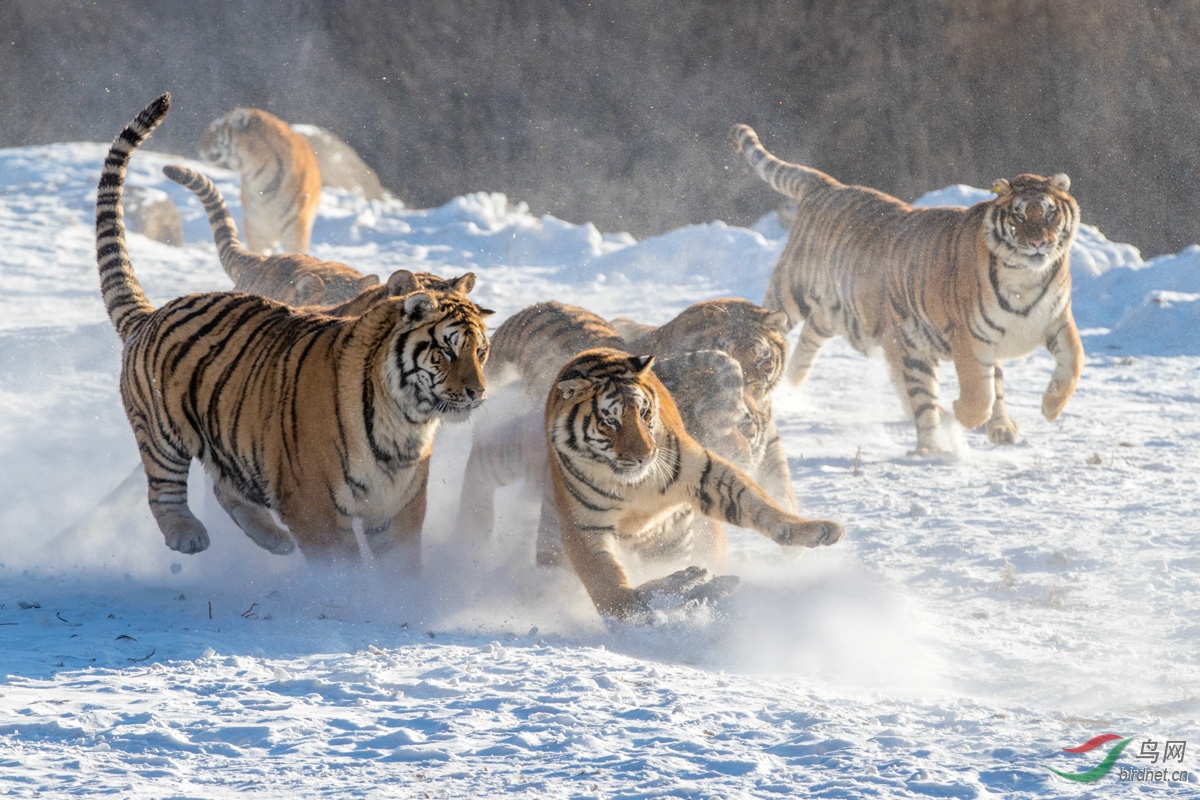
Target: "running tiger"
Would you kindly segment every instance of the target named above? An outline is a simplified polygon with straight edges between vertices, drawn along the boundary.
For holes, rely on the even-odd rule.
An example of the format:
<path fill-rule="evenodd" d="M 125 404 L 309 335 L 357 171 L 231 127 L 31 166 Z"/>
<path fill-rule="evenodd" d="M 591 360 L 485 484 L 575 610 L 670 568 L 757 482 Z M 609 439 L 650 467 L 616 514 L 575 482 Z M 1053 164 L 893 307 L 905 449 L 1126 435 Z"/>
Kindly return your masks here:
<path fill-rule="evenodd" d="M 555 506 L 561 524 L 563 549 L 600 614 L 625 619 L 651 609 L 656 595 L 665 594 L 689 599 L 727 592 L 728 578 L 705 583 L 706 571 L 695 566 L 634 588 L 618 551 L 628 549 L 653 558 L 676 555 L 679 542 L 661 538 L 678 530 L 662 522 L 694 510 L 715 519 L 758 531 L 782 545 L 816 547 L 841 540 L 845 530 L 836 522 L 804 519 L 780 509 L 744 472 L 699 444 L 686 432 L 670 395 L 651 370 L 654 356 L 634 356 L 619 350 L 600 348 L 583 352 L 563 366 L 546 401 L 545 425 Z"/>
<path fill-rule="evenodd" d="M 665 325 L 657 328 L 639 324 L 626 317 L 611 321 L 626 341 L 628 351 L 635 354 L 667 356 L 707 350 L 717 350 L 729 354 L 740 366 L 745 388 L 744 402 L 753 419 L 753 431 L 747 430 L 751 447 L 746 467 L 740 464 L 781 506 L 795 513 L 798 508 L 782 443 L 772 414 L 771 393 L 780 382 L 787 357 L 786 333 L 789 328 L 787 316 L 779 311 L 770 311 L 741 298 L 725 298 L 694 303 Z M 682 411 L 677 388 L 664 378 Z"/>
<path fill-rule="evenodd" d="M 321 178 L 317 159 L 307 139 L 277 117 L 259 109 L 237 108 L 210 124 L 201 138 L 198 149 L 203 159 L 212 164 L 239 172 L 241 177 L 241 195 L 247 246 L 250 251 L 261 253 L 307 253 L 320 200 Z"/>
<path fill-rule="evenodd" d="M 984 426 L 990 442 L 1009 445 L 1017 440 L 1017 428 L 1004 405 L 1002 361 L 1025 355 L 1042 343 L 1057 361 L 1042 401 L 1042 415 L 1051 422 L 1060 416 L 1080 377 L 1084 353 L 1071 311 L 1069 253 L 1079 225 L 1079 211 L 1065 173 L 1044 177 L 1025 173 L 994 184 L 995 198 L 967 208 L 917 208 L 870 188 L 845 185 L 816 169 L 779 160 L 763 148 L 751 127 L 736 125 L 730 139 L 758 175 L 775 190 L 796 201 L 796 215 L 787 244 L 769 282 L 764 307 L 786 312 L 790 328 L 803 321 L 800 339 L 787 370 L 792 384 L 800 384 L 807 376 L 821 346 L 839 333 L 862 353 L 881 345 L 897 390 L 907 399 L 917 428 L 917 452 L 940 451 L 937 361 L 953 360 L 961 389 L 953 408 L 958 421 L 969 430 Z"/>
<path fill-rule="evenodd" d="M 482 365 L 489 349 L 482 318 L 490 314 L 456 292 L 420 291 L 378 303 L 358 318 L 340 318 L 298 309 L 254 295 L 220 292 L 187 295 L 155 309 L 143 291 L 127 255 L 122 209 L 122 189 L 129 158 L 169 111 L 169 94 L 150 104 L 113 140 L 97 190 L 96 227 L 98 269 L 105 307 L 122 341 L 121 393 L 149 483 L 149 506 L 170 549 L 193 554 L 209 547 L 208 533 L 187 505 L 187 477 L 191 458 L 198 458 L 212 477 L 217 501 L 254 542 L 273 553 L 288 553 L 297 545 L 308 561 L 357 561 L 360 557 L 351 521 L 361 518 L 370 551 L 377 556 L 400 544 L 419 565 L 419 543 L 425 508 L 425 487 L 419 466 L 428 455 L 440 419 L 464 419 L 486 396 Z M 270 512 L 276 511 L 289 532 L 278 528 Z"/>

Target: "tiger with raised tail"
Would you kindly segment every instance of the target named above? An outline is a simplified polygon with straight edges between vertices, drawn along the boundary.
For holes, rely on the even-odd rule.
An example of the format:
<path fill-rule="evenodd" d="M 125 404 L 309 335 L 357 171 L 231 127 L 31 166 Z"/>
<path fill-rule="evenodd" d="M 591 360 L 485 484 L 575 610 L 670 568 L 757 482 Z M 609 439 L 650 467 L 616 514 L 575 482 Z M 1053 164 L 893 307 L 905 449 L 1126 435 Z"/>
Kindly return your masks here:
<path fill-rule="evenodd" d="M 211 180 L 197 171 L 177 165 L 167 165 L 162 168 L 167 177 L 192 191 L 205 208 L 221 265 L 234 284 L 233 291 L 256 294 L 295 306 L 332 306 L 350 301 L 367 289 L 378 286 L 380 281 L 377 275 L 365 275 L 341 262 L 321 260 L 301 252 L 266 254 L 254 252 L 243 247 L 234 221 L 220 192 Z"/>
<path fill-rule="evenodd" d="M 313 225 L 318 212 L 322 182 L 317 158 L 307 139 L 293 130 L 281 119 L 263 110 L 251 108 L 236 108 L 209 125 L 199 143 L 198 150 L 203 159 L 212 164 L 239 172 L 246 241 L 249 250 L 260 253 L 306 253 L 309 247 Z"/>
<path fill-rule="evenodd" d="M 743 471 L 699 444 L 686 432 L 670 394 L 651 371 L 654 358 L 603 348 L 584 351 L 562 368 L 546 400 L 545 425 L 555 506 L 561 526 L 563 549 L 600 614 L 626 620 L 652 608 L 658 593 L 691 599 L 729 590 L 724 580 L 706 583 L 706 570 L 694 567 L 633 587 L 621 555 L 627 549 L 652 558 L 678 556 L 679 542 L 662 536 L 679 530 L 662 522 L 693 510 L 714 519 L 758 531 L 782 545 L 813 547 L 834 544 L 844 536 L 844 527 L 833 521 L 803 519 L 780 508 Z"/>
<path fill-rule="evenodd" d="M 298 546 L 308 561 L 357 561 L 360 557 L 352 521 L 361 518 L 369 549 L 376 556 L 400 545 L 419 566 L 419 543 L 425 508 L 425 487 L 421 470 L 441 419 L 465 419 L 485 398 L 484 364 L 488 347 L 483 320 L 489 313 L 459 293 L 422 290 L 379 302 L 359 317 L 341 318 L 295 308 L 254 295 L 226 292 L 192 294 L 155 308 L 147 298 L 128 259 L 122 210 L 123 181 L 131 154 L 161 122 L 170 106 L 165 94 L 142 111 L 113 141 L 97 189 L 96 226 L 98 271 L 106 310 L 123 343 L 120 390 L 147 476 L 149 505 L 168 547 L 188 554 L 209 547 L 208 532 L 187 506 L 187 477 L 191 458 L 198 458 L 212 477 L 218 502 L 255 543 L 273 552 L 286 553 Z M 288 530 L 278 527 L 270 512 L 275 511 Z"/>
<path fill-rule="evenodd" d="M 897 390 L 907 401 L 917 429 L 917 452 L 940 451 L 937 366 L 940 360 L 954 361 L 961 391 L 953 407 L 958 421 L 969 430 L 984 426 L 990 442 L 1009 445 L 1017 440 L 1017 426 L 1009 416 L 1003 398 L 1002 360 L 1025 356 L 1041 343 L 1055 357 L 1055 368 L 1042 399 L 1042 415 L 1051 422 L 1059 417 L 1079 381 L 1084 353 L 1071 310 L 1069 252 L 1079 226 L 1079 210 L 1065 173 L 1044 177 L 1027 173 L 994 184 L 995 198 L 967 208 L 917 208 L 871 188 L 846 185 L 813 168 L 781 161 L 763 148 L 751 127 L 736 125 L 730 139 L 760 178 L 797 204 L 786 246 L 769 281 L 764 307 L 785 312 L 792 327 L 804 323 L 787 371 L 793 385 L 805 380 L 822 345 L 840 333 L 861 353 L 881 346 Z"/>

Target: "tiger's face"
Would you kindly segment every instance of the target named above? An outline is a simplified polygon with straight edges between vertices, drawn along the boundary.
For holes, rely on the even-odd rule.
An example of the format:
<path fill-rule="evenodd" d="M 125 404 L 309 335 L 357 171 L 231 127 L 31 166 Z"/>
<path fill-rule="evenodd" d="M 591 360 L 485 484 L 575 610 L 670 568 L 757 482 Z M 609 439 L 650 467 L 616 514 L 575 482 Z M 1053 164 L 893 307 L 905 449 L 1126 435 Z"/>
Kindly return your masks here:
<path fill-rule="evenodd" d="M 746 330 L 719 337 L 716 342 L 716 348 L 727 353 L 740 363 L 742 367 L 747 393 L 756 401 L 762 401 L 777 385 L 782 376 L 787 354 L 787 342 L 780 333 L 770 330 Z"/>
<path fill-rule="evenodd" d="M 606 369 L 589 376 L 566 370 L 553 390 L 563 399 L 553 424 L 551 437 L 556 447 L 592 463 L 605 465 L 619 483 L 633 484 L 642 481 L 652 470 L 658 451 L 654 431 L 658 424 L 658 398 L 655 388 L 641 378 L 649 369 L 652 357 L 620 356 L 624 369 Z"/>
<path fill-rule="evenodd" d="M 212 122 L 202 136 L 198 145 L 198 152 L 204 161 L 219 167 L 234 170 L 241 170 L 242 160 L 239 153 L 236 140 L 239 133 L 249 129 L 252 120 L 248 109 L 238 108 Z"/>
<path fill-rule="evenodd" d="M 763 401 L 780 381 L 786 360 L 788 321 L 785 312 L 768 310 L 741 298 L 722 298 L 693 304 L 659 330 L 660 342 L 675 353 L 714 349 L 723 351 L 738 361 L 741 366 L 748 393 L 757 400 Z"/>
<path fill-rule="evenodd" d="M 483 366 L 487 359 L 489 347 L 482 320 L 493 312 L 443 294 L 440 302 L 434 301 L 433 310 L 418 309 L 417 313 L 431 314 L 424 323 L 398 334 L 393 345 L 389 373 L 395 392 L 408 400 L 406 407 L 418 417 L 437 416 L 452 422 L 464 419 L 487 398 Z M 431 293 L 417 292 L 402 299 L 407 312 L 429 301 Z"/>
<path fill-rule="evenodd" d="M 1077 204 L 1069 193 L 1070 181 L 1066 174 L 1059 173 L 1047 178 L 1030 174 L 1022 174 L 1011 180 L 998 180 L 992 190 L 998 195 L 989 210 L 985 230 L 986 245 L 1001 261 L 1012 267 L 1040 270 L 1058 261 L 1068 250 L 1078 227 L 1079 213 Z"/>

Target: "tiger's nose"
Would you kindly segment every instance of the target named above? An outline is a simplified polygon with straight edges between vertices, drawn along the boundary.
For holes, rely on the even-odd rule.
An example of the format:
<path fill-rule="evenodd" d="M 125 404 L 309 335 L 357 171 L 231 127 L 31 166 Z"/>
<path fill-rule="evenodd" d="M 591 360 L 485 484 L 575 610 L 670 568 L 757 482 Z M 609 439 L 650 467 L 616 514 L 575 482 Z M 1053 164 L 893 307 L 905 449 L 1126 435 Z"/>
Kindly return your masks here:
<path fill-rule="evenodd" d="M 1030 239 L 1030 245 L 1035 248 L 1039 248 L 1045 243 L 1046 239 L 1044 237 L 1039 239 Z"/>
<path fill-rule="evenodd" d="M 486 394 L 486 388 L 481 387 L 465 386 L 464 391 L 470 401 L 482 400 Z"/>

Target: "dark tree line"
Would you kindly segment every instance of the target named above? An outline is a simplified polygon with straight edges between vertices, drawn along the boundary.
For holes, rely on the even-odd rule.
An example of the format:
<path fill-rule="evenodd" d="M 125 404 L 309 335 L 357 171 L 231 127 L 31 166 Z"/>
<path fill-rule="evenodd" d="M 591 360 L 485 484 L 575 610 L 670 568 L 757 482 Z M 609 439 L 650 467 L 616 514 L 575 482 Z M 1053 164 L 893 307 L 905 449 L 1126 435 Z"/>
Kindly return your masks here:
<path fill-rule="evenodd" d="M 980 186 L 1019 172 L 1069 172 L 1086 221 L 1155 255 L 1200 240 L 1197 193 L 1200 66 L 1200 3 L 1109 0 L 936 0 L 839 2 L 682 0 L 676 2 L 505 0 L 236 0 L 108 0 L 95 4 L 54 0 L 8 0 L 0 60 L 0 147 L 78 139 L 108 140 L 135 110 L 165 88 L 175 95 L 174 111 L 151 147 L 190 154 L 206 123 L 236 105 L 260 106 L 290 121 L 319 124 L 343 136 L 378 171 L 383 183 L 413 206 L 432 206 L 466 191 L 496 190 L 561 218 L 644 235 L 711 218 L 744 224 L 777 204 L 771 191 L 743 172 L 725 139 L 732 122 L 748 122 L 776 154 L 909 199 L 954 182 Z"/>

